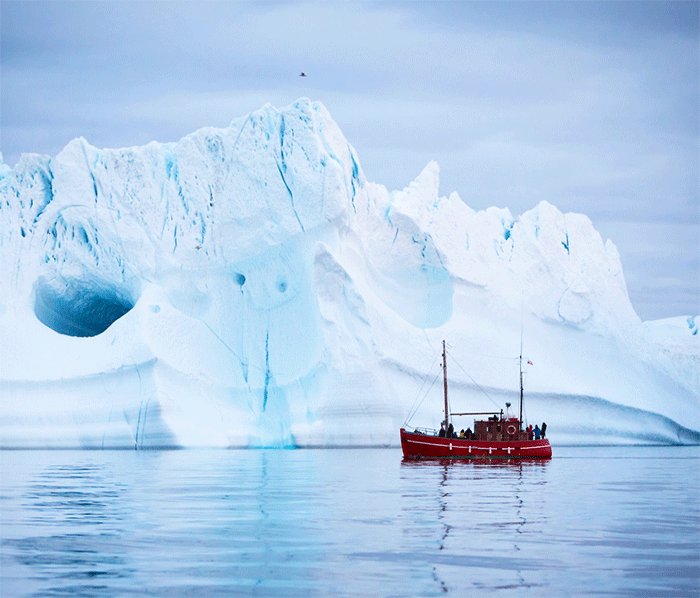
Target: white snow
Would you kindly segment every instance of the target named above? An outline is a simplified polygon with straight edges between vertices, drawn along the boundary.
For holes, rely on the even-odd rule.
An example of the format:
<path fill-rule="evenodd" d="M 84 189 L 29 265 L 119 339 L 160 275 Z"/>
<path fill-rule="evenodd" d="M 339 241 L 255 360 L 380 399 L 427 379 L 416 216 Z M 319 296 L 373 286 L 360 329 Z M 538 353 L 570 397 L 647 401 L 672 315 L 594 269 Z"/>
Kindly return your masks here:
<path fill-rule="evenodd" d="M 13 170 L 0 160 L 0 447 L 332 446 L 398 445 L 398 428 L 439 372 L 436 360 L 443 338 L 448 341 L 451 404 L 454 411 L 484 411 L 517 402 L 521 325 L 524 335 L 526 415 L 533 424 L 546 420 L 552 443 L 697 443 L 700 439 L 700 316 L 642 323 L 630 305 L 618 254 L 611 240 L 604 242 L 585 215 L 561 213 L 546 201 L 517 217 L 503 207 L 474 212 L 455 194 L 439 196 L 439 166 L 432 161 L 407 188 L 394 192 L 366 180 L 354 151 L 322 104 L 303 99 L 280 111 L 268 105 L 224 129 L 204 128 L 174 143 L 101 150 L 78 138 L 56 157 L 24 155 Z M 435 385 L 409 424 L 436 427 L 442 416 L 439 383 Z"/>

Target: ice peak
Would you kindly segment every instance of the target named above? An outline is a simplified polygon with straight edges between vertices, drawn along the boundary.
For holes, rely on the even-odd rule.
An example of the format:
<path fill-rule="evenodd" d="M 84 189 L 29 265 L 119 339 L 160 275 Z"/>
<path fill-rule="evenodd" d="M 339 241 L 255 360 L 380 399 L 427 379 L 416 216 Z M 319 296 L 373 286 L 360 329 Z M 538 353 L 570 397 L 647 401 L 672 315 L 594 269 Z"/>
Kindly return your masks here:
<path fill-rule="evenodd" d="M 630 433 L 623 420 L 654 412 L 658 426 L 650 433 L 645 423 L 640 439 L 699 438 L 697 319 L 678 322 L 672 344 L 666 326 L 644 334 L 627 298 L 619 257 L 610 240 L 604 245 L 586 216 L 561 212 L 546 200 L 517 218 L 505 207 L 474 212 L 455 194 L 439 197 L 439 166 L 432 160 L 405 189 L 393 191 L 366 181 L 355 152 L 322 104 L 302 97 L 283 109 L 268 104 L 220 129 L 205 126 L 175 142 L 116 149 L 97 149 L 81 137 L 73 140 L 54 158 L 26 153 L 11 172 L 0 158 L 0 435 L 7 446 L 255 446 L 396 444 L 399 428 L 442 339 L 449 338 L 457 359 L 503 400 L 511 399 L 518 385 L 505 371 L 503 357 L 516 355 L 522 320 L 538 367 L 529 381 L 535 390 L 529 413 L 560 411 L 551 433 L 569 434 L 574 442 L 581 422 L 596 431 L 589 412 L 607 403 L 620 436 Z M 469 410 L 476 383 L 455 371 L 454 397 Z M 668 356 L 683 338 L 682 360 Z"/>
<path fill-rule="evenodd" d="M 440 168 L 437 162 L 432 159 L 424 168 L 418 176 L 409 185 L 409 190 L 420 189 L 424 190 L 425 193 L 438 196 Z"/>
<path fill-rule="evenodd" d="M 400 213 L 418 219 L 427 211 L 434 210 L 439 202 L 438 192 L 439 186 L 439 167 L 436 161 L 430 161 L 417 177 L 403 190 L 394 192 L 392 202 L 390 215 Z"/>
<path fill-rule="evenodd" d="M 3 157 L 1 151 L 0 154 L 0 179 L 6 179 L 11 174 L 12 170 L 8 165 L 4 163 Z"/>

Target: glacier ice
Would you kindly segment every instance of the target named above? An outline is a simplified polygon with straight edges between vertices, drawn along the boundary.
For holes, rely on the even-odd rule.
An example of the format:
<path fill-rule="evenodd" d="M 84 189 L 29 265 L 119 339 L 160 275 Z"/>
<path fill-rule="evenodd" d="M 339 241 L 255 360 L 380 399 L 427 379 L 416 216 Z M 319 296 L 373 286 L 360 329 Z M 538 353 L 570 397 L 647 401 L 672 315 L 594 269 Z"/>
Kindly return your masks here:
<path fill-rule="evenodd" d="M 434 371 L 443 337 L 459 367 L 450 367 L 451 403 L 455 411 L 481 411 L 517 398 L 521 325 L 526 357 L 526 414 L 531 423 L 547 421 L 552 443 L 697 443 L 700 439 L 700 339 L 696 316 L 641 323 L 629 301 L 618 253 L 610 241 L 604 242 L 585 215 L 563 214 L 546 201 L 518 217 L 499 207 L 474 212 L 455 194 L 439 197 L 439 166 L 432 161 L 405 190 L 392 191 L 366 180 L 355 152 L 321 103 L 302 99 L 282 110 L 267 105 L 223 129 L 203 128 L 176 142 L 120 149 L 96 149 L 83 139 L 72 140 L 56 157 L 25 154 L 13 169 L 0 160 L 0 447 L 96 447 L 149 448 L 184 446 L 257 447 L 398 445 L 398 429 Z M 424 401 L 411 424 L 436 426 L 441 418 L 440 392 Z"/>

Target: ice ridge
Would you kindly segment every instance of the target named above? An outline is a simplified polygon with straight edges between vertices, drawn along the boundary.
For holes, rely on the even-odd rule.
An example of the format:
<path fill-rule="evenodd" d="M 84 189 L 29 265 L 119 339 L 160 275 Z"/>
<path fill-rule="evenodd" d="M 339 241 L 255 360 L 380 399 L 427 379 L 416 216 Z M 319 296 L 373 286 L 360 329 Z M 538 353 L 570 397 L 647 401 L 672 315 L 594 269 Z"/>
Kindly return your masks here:
<path fill-rule="evenodd" d="M 397 445 L 398 430 L 430 371 L 443 338 L 461 368 L 451 368 L 451 404 L 460 411 L 483 410 L 483 387 L 498 404 L 517 395 L 521 328 L 530 365 L 526 371 L 527 415 L 533 422 L 547 419 L 552 442 L 645 442 L 696 443 L 700 437 L 700 340 L 696 315 L 667 322 L 641 323 L 630 304 L 618 253 L 610 240 L 604 242 L 585 215 L 563 214 L 546 200 L 519 216 L 502 207 L 473 211 L 455 194 L 439 196 L 439 166 L 433 161 L 405 189 L 393 191 L 366 180 L 357 155 L 323 105 L 304 98 L 281 110 L 268 104 L 222 129 L 202 128 L 176 142 L 117 149 L 97 149 L 82 138 L 73 140 L 55 157 L 26 154 L 13 169 L 0 160 L 0 443 L 3 447 L 322 446 Z M 440 397 L 426 400 L 414 423 L 436 426 L 440 419 Z"/>

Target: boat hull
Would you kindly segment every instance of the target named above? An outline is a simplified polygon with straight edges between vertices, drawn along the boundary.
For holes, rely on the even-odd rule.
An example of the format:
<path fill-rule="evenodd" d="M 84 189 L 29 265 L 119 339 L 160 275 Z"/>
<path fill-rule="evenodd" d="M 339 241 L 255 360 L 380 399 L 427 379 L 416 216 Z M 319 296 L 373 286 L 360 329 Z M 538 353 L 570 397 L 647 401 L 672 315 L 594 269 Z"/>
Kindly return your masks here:
<path fill-rule="evenodd" d="M 487 441 L 456 438 L 447 438 L 410 432 L 401 428 L 401 442 L 404 458 L 409 459 L 453 458 L 457 459 L 480 458 L 484 457 L 514 459 L 549 459 L 552 455 L 551 447 L 548 439 L 528 440 Z"/>

